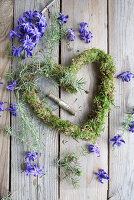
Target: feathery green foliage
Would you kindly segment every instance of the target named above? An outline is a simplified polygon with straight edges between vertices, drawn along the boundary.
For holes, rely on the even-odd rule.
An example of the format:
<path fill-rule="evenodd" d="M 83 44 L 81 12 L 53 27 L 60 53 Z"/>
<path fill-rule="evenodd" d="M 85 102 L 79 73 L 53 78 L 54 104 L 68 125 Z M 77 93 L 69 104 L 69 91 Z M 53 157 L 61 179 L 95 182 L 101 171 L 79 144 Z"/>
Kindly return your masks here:
<path fill-rule="evenodd" d="M 4 197 L 0 198 L 0 200 L 12 200 L 12 197 L 15 195 L 10 194 Z"/>
<path fill-rule="evenodd" d="M 61 172 L 60 179 L 61 181 L 65 179 L 66 180 L 70 182 L 71 180 L 71 182 L 75 189 L 76 188 L 80 185 L 78 183 L 80 179 L 80 176 L 82 176 L 82 172 L 80 168 L 79 157 L 76 153 L 68 153 L 62 158 L 56 160 L 56 164 L 59 168 L 60 166 Z"/>
<path fill-rule="evenodd" d="M 31 117 L 29 116 L 25 106 L 23 103 L 18 103 L 17 105 L 19 114 L 18 118 L 17 118 L 19 123 L 18 124 L 18 128 L 17 130 L 12 128 L 12 127 L 6 129 L 6 133 L 11 136 L 16 138 L 21 142 L 28 146 L 31 151 L 37 151 L 41 149 L 42 147 L 41 141 L 40 140 L 39 133 L 37 129 L 32 121 Z"/>
<path fill-rule="evenodd" d="M 67 33 L 69 29 L 69 28 L 66 24 L 62 25 L 61 25 L 57 19 L 58 15 L 58 13 L 55 13 L 54 18 L 52 15 L 51 19 L 51 23 L 47 29 L 46 30 L 43 36 L 45 46 L 46 46 L 48 50 L 49 48 L 49 52 L 52 57 L 53 50 L 54 51 L 61 42 L 67 38 Z"/>

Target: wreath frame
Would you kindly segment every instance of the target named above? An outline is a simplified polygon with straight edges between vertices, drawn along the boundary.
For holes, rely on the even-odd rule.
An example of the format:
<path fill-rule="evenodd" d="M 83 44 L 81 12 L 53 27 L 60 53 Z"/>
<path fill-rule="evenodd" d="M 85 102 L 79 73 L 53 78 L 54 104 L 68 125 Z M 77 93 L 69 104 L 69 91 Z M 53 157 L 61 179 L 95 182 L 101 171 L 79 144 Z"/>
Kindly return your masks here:
<path fill-rule="evenodd" d="M 67 120 L 61 120 L 58 116 L 54 115 L 50 109 L 45 107 L 43 102 L 39 99 L 39 95 L 36 89 L 32 88 L 28 91 L 23 91 L 22 97 L 33 109 L 38 118 L 42 119 L 44 123 L 48 124 L 52 129 L 57 129 L 59 133 L 64 133 L 65 135 L 69 135 L 75 138 L 92 141 L 96 139 L 104 129 L 105 120 L 107 113 L 110 109 L 110 105 L 113 104 L 114 98 L 114 78 L 115 68 L 114 64 L 113 59 L 110 55 L 99 49 L 94 48 L 84 51 L 73 59 L 72 60 L 72 64 L 68 66 L 62 66 L 56 63 L 54 69 L 51 74 L 51 78 L 55 80 L 66 90 L 71 93 L 75 93 L 77 92 L 75 88 L 72 84 L 68 84 L 64 85 L 60 80 L 65 76 L 65 72 L 69 71 L 75 76 L 78 72 L 84 65 L 98 61 L 100 62 L 99 70 L 99 74 L 97 86 L 97 93 L 93 101 L 93 106 L 91 114 L 89 120 L 85 124 L 81 125 L 74 124 Z M 42 67 L 44 63 L 40 63 L 40 67 Z"/>

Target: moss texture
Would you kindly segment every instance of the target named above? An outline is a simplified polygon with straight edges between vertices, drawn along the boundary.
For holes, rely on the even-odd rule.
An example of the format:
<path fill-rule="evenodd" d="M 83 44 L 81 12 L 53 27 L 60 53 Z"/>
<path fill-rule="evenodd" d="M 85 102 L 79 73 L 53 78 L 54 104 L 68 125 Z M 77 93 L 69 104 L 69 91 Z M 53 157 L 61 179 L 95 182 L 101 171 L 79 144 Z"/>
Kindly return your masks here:
<path fill-rule="evenodd" d="M 68 70 L 73 76 L 75 80 L 77 72 L 86 64 L 91 63 L 98 61 L 100 62 L 99 73 L 97 88 L 97 93 L 93 101 L 93 108 L 91 113 L 90 118 L 84 125 L 76 125 L 66 120 L 62 120 L 57 116 L 53 115 L 49 109 L 44 106 L 43 102 L 39 100 L 39 97 L 33 88 L 31 91 L 23 91 L 23 97 L 27 102 L 33 109 L 36 115 L 52 128 L 56 129 L 60 132 L 73 137 L 91 141 L 96 139 L 104 129 L 105 120 L 107 113 L 110 109 L 110 104 L 114 103 L 113 102 L 114 96 L 114 82 L 113 80 L 114 76 L 115 68 L 112 57 L 103 51 L 98 49 L 93 48 L 90 50 L 85 51 L 72 60 L 72 64 L 69 66 L 63 66 L 55 64 L 55 66 L 51 74 L 51 77 L 67 90 L 72 93 L 77 93 L 76 89 L 70 83 L 65 85 L 60 81 L 65 75 Z"/>

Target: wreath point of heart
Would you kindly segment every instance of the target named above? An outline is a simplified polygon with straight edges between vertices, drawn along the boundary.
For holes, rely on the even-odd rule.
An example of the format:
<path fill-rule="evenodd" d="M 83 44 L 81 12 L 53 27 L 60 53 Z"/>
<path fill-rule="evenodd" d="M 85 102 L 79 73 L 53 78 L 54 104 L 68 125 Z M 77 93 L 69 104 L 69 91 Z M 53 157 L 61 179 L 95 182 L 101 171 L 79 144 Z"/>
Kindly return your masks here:
<path fill-rule="evenodd" d="M 63 66 L 55 64 L 52 72 L 50 76 L 68 91 L 68 92 L 75 93 L 77 92 L 73 84 L 67 83 L 69 84 L 64 85 L 61 80 L 65 75 L 67 71 L 71 72 L 76 80 L 76 75 L 79 70 L 86 64 L 91 63 L 98 61 L 100 62 L 99 70 L 99 74 L 97 86 L 97 93 L 93 101 L 93 108 L 89 120 L 83 125 L 77 125 L 72 123 L 67 120 L 62 120 L 57 116 L 53 114 L 51 110 L 45 107 L 43 102 L 39 98 L 38 94 L 34 88 L 31 88 L 30 91 L 23 91 L 23 98 L 33 109 L 36 115 L 52 128 L 57 129 L 58 131 L 71 136 L 75 138 L 79 138 L 85 140 L 89 140 L 91 141 L 96 139 L 104 129 L 105 120 L 107 113 L 110 109 L 110 105 L 113 103 L 114 97 L 114 78 L 115 68 L 112 57 L 99 49 L 93 48 L 83 52 L 72 60 L 72 64 L 69 66 Z M 43 66 L 43 63 L 40 64 Z"/>

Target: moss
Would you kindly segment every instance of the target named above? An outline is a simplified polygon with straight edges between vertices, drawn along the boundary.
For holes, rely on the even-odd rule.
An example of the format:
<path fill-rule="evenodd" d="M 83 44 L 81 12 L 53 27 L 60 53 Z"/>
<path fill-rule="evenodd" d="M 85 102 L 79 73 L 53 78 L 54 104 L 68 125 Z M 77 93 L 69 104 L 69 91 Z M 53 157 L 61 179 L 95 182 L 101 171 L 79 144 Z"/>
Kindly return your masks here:
<path fill-rule="evenodd" d="M 99 61 L 100 63 L 99 72 L 100 70 L 98 81 L 98 90 L 93 102 L 93 109 L 89 120 L 82 126 L 78 125 L 74 125 L 74 124 L 66 120 L 62 120 L 58 117 L 52 114 L 52 112 L 43 106 L 45 105 L 40 100 L 34 89 L 31 89 L 31 91 L 26 91 L 23 93 L 23 97 L 27 102 L 33 109 L 36 115 L 52 128 L 56 128 L 59 132 L 63 132 L 64 134 L 68 135 L 85 140 L 95 140 L 99 135 L 100 137 L 100 132 L 104 130 L 105 119 L 108 111 L 110 110 L 110 106 L 113 102 L 114 93 L 114 84 L 113 80 L 115 69 L 112 57 L 101 50 L 93 48 L 93 49 L 85 51 L 72 60 L 72 65 L 63 67 L 61 65 L 55 64 L 50 76 L 55 80 L 62 86 L 67 90 L 72 93 L 77 93 L 76 89 L 73 85 L 69 83 L 65 85 L 60 80 L 65 76 L 67 71 L 71 73 L 75 81 L 76 75 L 83 65 L 94 62 Z M 43 67 L 43 63 L 41 63 L 41 67 Z"/>

